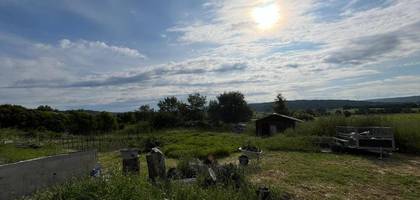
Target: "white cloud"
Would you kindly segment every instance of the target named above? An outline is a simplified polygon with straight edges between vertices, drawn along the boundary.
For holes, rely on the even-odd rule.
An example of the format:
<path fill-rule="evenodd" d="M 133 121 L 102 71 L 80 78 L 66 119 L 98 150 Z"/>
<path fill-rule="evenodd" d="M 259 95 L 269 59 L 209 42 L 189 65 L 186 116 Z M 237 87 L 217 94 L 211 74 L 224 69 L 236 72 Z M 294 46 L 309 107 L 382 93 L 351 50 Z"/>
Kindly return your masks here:
<path fill-rule="evenodd" d="M 99 50 L 108 51 L 125 56 L 138 58 L 145 59 L 146 57 L 145 55 L 141 54 L 138 50 L 125 47 L 114 46 L 106 44 L 105 42 L 95 41 L 90 41 L 82 40 L 75 42 L 73 42 L 67 39 L 63 39 L 59 41 L 59 46 L 63 49 L 74 49 L 80 51 L 85 51 L 90 49 L 94 49 L 95 51 Z"/>
<path fill-rule="evenodd" d="M 5 86 L 5 82 L 11 83 L 15 81 L 40 80 L 56 80 L 60 79 L 64 81 L 68 79 L 74 79 L 79 76 L 107 73 L 115 71 L 123 71 L 136 68 L 147 58 L 137 50 L 124 47 L 109 45 L 106 42 L 81 40 L 77 41 L 71 41 L 67 39 L 62 39 L 55 45 L 39 43 L 29 41 L 15 37 L 13 40 L 4 39 L 10 42 L 12 47 L 16 49 L 25 49 L 24 56 L 20 56 L 0 55 L 1 62 L 0 67 L 3 73 L 1 74 L 2 78 L 1 86 Z"/>
<path fill-rule="evenodd" d="M 1 89 L 0 102 L 17 101 L 22 104 L 56 104 L 62 106 L 124 104 L 134 105 L 138 102 L 149 102 L 167 95 L 184 95 L 194 92 L 200 92 L 212 96 L 225 91 L 239 90 L 247 94 L 248 101 L 255 102 L 272 100 L 276 93 L 281 92 L 289 99 L 316 98 L 366 98 L 418 94 L 420 79 L 410 76 L 384 74 L 388 68 L 377 67 L 389 61 L 397 62 L 396 66 L 406 65 L 398 61 L 411 57 L 416 57 L 420 51 L 420 27 L 420 0 L 388 1 L 386 5 L 363 10 L 352 8 L 361 1 L 351 1 L 337 14 L 341 17 L 330 21 L 324 21 L 312 11 L 324 7 L 328 2 L 317 0 L 290 0 L 278 1 L 283 20 L 274 30 L 262 32 L 258 30 L 250 15 L 252 8 L 264 1 L 234 0 L 229 1 L 215 0 L 201 5 L 209 10 L 202 19 L 180 22 L 175 26 L 168 29 L 168 33 L 161 35 L 162 39 L 169 40 L 176 38 L 175 45 L 193 45 L 197 43 L 212 44 L 210 48 L 201 49 L 194 56 L 177 61 L 156 61 L 157 64 L 148 66 L 144 64 L 147 57 L 138 50 L 99 41 L 75 40 L 63 39 L 54 44 L 46 44 L 13 40 L 20 47 L 26 47 L 28 56 L 22 57 L 12 57 L 0 54 L 0 68 L 4 73 L 0 74 L 0 85 L 12 87 Z M 413 65 L 418 66 L 419 59 L 410 61 Z M 179 34 L 178 38 L 171 34 L 175 32 Z M 36 95 L 43 91 L 49 91 L 42 95 Z M 377 80 L 384 76 L 386 80 Z"/>
<path fill-rule="evenodd" d="M 277 92 L 283 92 L 290 98 L 351 98 L 370 97 L 369 90 L 374 91 L 376 87 L 364 87 L 365 93 L 347 89 L 343 85 L 341 92 L 327 92 L 335 80 L 348 80 L 365 77 L 374 77 L 385 72 L 377 69 L 381 64 L 391 61 L 398 63 L 398 60 L 418 55 L 420 48 L 420 16 L 418 12 L 420 8 L 420 0 L 394 1 L 387 1 L 380 5 L 366 9 L 351 8 L 361 1 L 350 1 L 341 11 L 341 18 L 330 21 L 323 21 L 311 11 L 321 8 L 331 2 L 311 0 L 299 1 L 278 1 L 282 12 L 284 21 L 274 30 L 266 32 L 258 32 L 256 26 L 251 17 L 246 15 L 252 8 L 264 1 L 248 1 L 236 0 L 232 1 L 213 1 L 207 5 L 210 21 L 181 22 L 167 31 L 180 33 L 178 40 L 181 44 L 211 43 L 219 46 L 203 52 L 202 56 L 216 56 L 247 60 L 250 68 L 236 77 L 237 81 L 252 77 L 264 81 L 260 84 L 243 84 L 240 88 L 245 91 L 254 91 L 258 90 Z M 412 86 L 413 82 L 420 84 L 420 80 L 414 80 L 409 84 L 398 84 L 391 88 L 399 89 L 401 95 L 412 94 L 418 94 L 417 87 Z M 295 45 L 302 42 L 309 42 L 318 48 L 312 48 L 297 50 L 276 50 L 286 47 Z M 275 95 L 270 93 L 253 98 L 263 102 L 267 97 Z M 393 93 L 384 89 L 382 96 L 386 93 Z M 339 84 L 334 87 L 341 88 Z"/>

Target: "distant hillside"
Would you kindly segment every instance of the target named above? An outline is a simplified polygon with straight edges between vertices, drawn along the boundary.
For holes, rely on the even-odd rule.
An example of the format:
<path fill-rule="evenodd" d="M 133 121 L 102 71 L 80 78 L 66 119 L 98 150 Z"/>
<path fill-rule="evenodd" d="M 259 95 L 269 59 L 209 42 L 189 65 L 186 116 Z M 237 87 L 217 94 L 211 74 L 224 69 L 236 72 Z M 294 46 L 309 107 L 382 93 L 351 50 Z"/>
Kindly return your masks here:
<path fill-rule="evenodd" d="M 375 99 L 367 100 L 365 101 L 375 102 L 392 103 L 420 103 L 420 96 L 410 96 L 406 97 L 401 97 L 389 98 Z"/>
<path fill-rule="evenodd" d="M 285 102 L 290 110 L 295 110 L 318 109 L 328 109 L 341 108 L 345 106 L 353 107 L 374 106 L 393 103 L 420 103 L 420 96 L 413 96 L 409 97 L 386 98 L 382 99 L 374 99 L 361 101 L 351 100 L 293 100 Z M 258 112 L 273 112 L 272 107 L 272 102 L 267 102 L 263 103 L 255 103 L 249 104 L 252 109 Z"/>

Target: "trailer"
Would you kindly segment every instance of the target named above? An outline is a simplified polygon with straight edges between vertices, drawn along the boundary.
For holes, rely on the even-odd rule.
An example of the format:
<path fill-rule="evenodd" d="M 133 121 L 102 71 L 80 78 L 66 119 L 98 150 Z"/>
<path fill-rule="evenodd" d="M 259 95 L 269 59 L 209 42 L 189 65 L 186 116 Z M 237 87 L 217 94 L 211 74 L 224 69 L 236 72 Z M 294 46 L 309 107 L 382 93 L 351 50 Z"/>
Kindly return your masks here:
<path fill-rule="evenodd" d="M 253 149 L 251 150 L 244 147 L 239 147 L 238 149 L 242 154 L 243 155 L 239 156 L 239 163 L 242 165 L 248 165 L 249 161 L 252 159 L 257 161 L 257 164 L 259 164 L 262 157 L 263 151 L 259 149 Z"/>
<path fill-rule="evenodd" d="M 364 150 L 381 154 L 381 159 L 384 153 L 390 153 L 396 150 L 395 144 L 394 133 L 390 127 L 359 127 L 341 126 L 337 126 L 336 129 L 336 137 L 334 137 L 334 141 L 335 145 L 342 148 L 353 149 Z"/>

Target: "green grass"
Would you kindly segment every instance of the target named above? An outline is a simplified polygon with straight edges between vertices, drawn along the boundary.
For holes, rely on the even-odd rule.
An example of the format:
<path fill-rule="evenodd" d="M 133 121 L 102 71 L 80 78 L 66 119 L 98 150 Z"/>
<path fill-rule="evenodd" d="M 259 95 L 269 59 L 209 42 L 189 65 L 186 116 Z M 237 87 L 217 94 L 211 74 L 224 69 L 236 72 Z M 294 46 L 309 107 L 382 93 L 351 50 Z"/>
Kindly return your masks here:
<path fill-rule="evenodd" d="M 118 133 L 99 137 L 102 141 L 99 150 L 106 151 L 114 150 L 125 147 L 137 147 L 144 150 L 144 142 L 149 138 L 156 138 L 161 144 L 162 150 L 168 157 L 175 158 L 185 157 L 186 156 L 203 158 L 212 153 L 215 157 L 224 157 L 228 156 L 232 153 L 237 152 L 239 147 L 249 140 L 259 140 L 261 139 L 244 134 L 235 134 L 227 132 L 209 132 L 200 130 L 188 129 L 176 129 L 174 130 L 166 130 L 150 133 L 145 133 L 134 136 L 129 141 L 126 137 L 123 141 Z M 53 141 L 40 141 L 51 145 L 46 145 L 39 149 L 21 148 L 16 148 L 15 144 L 20 142 L 33 142 L 35 138 L 21 137 L 22 133 L 15 133 L 19 131 L 11 129 L 0 129 L 0 133 L 5 133 L 1 135 L 7 135 L 4 140 L 12 139 L 15 143 L 13 144 L 0 145 L 0 159 L 3 162 L 14 162 L 32 158 L 60 153 L 64 147 L 77 148 L 88 145 L 97 145 L 97 143 L 77 142 L 70 145 L 65 145 L 60 147 L 61 142 Z M 7 133 L 14 133 L 8 135 Z"/>
<path fill-rule="evenodd" d="M 42 140 L 49 140 L 53 138 L 57 138 L 61 136 L 63 134 L 49 131 L 31 130 L 23 130 L 8 128 L 0 128 L 0 144 L 4 142 L 2 141 L 9 140 L 19 140 L 36 139 L 41 141 Z"/>
<path fill-rule="evenodd" d="M 262 170 L 251 178 L 255 183 L 266 184 L 279 189 L 296 195 L 296 199 L 420 199 L 420 158 L 418 157 L 396 154 L 391 157 L 384 160 L 379 160 L 375 157 L 363 156 L 345 155 L 299 152 L 269 152 L 265 156 L 262 162 Z"/>
<path fill-rule="evenodd" d="M 276 151 L 296 151 L 315 152 L 320 152 L 320 148 L 317 144 L 316 146 L 316 141 L 317 137 L 309 136 L 297 136 L 293 137 L 282 135 L 277 135 L 270 138 L 262 139 L 264 140 L 259 141 L 261 147 L 262 147 L 269 150 Z"/>
<path fill-rule="evenodd" d="M 53 145 L 45 145 L 35 149 L 31 148 L 25 148 L 17 147 L 13 144 L 7 144 L 5 145 L 0 145 L 0 164 L 10 163 L 25 160 L 41 157 L 46 156 L 53 155 L 66 152 L 64 150 L 57 146 Z"/>
<path fill-rule="evenodd" d="M 265 150 L 275 150 L 298 151 L 319 151 L 319 147 L 315 143 L 317 137 L 310 136 L 292 137 L 288 137 L 280 134 L 269 138 L 262 138 L 253 136 L 246 134 L 237 134 L 226 132 L 221 133 L 215 132 L 207 132 L 198 130 L 178 129 L 151 134 L 163 143 L 162 149 L 166 156 L 171 158 L 194 157 L 204 158 L 208 155 L 211 154 L 219 158 L 226 157 L 238 151 L 239 147 L 245 144 L 250 143 L 259 147 Z"/>
<path fill-rule="evenodd" d="M 113 200 L 117 199 L 126 200 L 160 200 L 164 199 L 179 200 L 212 200 L 216 199 L 221 200 L 237 200 L 256 199 L 256 194 L 254 188 L 250 187 L 247 187 L 237 190 L 231 187 L 226 187 L 218 186 L 207 188 L 203 188 L 196 184 L 191 184 L 169 183 L 162 186 L 154 186 L 145 180 L 146 177 L 130 176 L 123 176 L 117 173 L 111 175 L 106 178 L 88 179 L 77 181 L 49 189 L 50 190 L 41 192 L 27 199 L 40 200 L 62 200 L 66 199 L 79 200 Z"/>
<path fill-rule="evenodd" d="M 21 130 L 6 128 L 2 128 L 4 129 L 0 129 L 0 144 L 4 143 L 3 142 L 3 141 L 10 140 L 15 140 L 21 138 L 25 133 L 25 132 Z"/>
<path fill-rule="evenodd" d="M 205 132 L 194 130 L 177 130 L 175 131 L 169 131 L 158 134 L 157 135 L 158 138 L 163 141 L 163 151 L 168 157 L 177 158 L 188 156 L 198 157 L 202 158 L 207 156 L 208 154 L 212 154 L 217 157 L 224 157 L 228 156 L 232 153 L 237 151 L 238 148 L 248 140 L 258 140 L 260 139 L 246 135 L 228 133 Z"/>
<path fill-rule="evenodd" d="M 0 164 L 11 163 L 24 160 L 53 155 L 63 153 L 68 151 L 57 145 L 51 143 L 51 140 L 46 140 L 46 137 L 50 139 L 54 136 L 56 136 L 56 133 L 49 132 L 31 131 L 26 131 L 14 129 L 0 129 Z M 20 143 L 28 145 L 29 144 L 43 144 L 38 148 L 22 147 L 18 147 Z M 7 143 L 11 141 L 13 143 Z M 8 142 L 5 144 L 6 140 Z"/>
<path fill-rule="evenodd" d="M 389 115 L 384 117 L 386 121 L 386 125 L 393 127 L 395 134 L 397 144 L 401 152 L 416 153 L 420 153 L 420 114 L 398 114 L 394 115 Z"/>

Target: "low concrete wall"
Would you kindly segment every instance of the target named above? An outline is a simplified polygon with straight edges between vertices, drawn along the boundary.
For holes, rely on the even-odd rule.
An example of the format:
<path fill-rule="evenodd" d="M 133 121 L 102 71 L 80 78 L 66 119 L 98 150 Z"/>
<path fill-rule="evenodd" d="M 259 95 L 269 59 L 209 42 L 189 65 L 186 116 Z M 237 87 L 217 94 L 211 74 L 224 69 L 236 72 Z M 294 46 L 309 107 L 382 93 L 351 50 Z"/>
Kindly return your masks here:
<path fill-rule="evenodd" d="M 62 183 L 72 178 L 86 176 L 88 176 L 90 171 L 94 168 L 97 162 L 96 157 L 96 151 L 87 151 L 39 158 L 0 166 L 0 200 L 14 199 L 21 196 L 30 194 L 38 189 L 53 185 L 58 183 Z"/>

